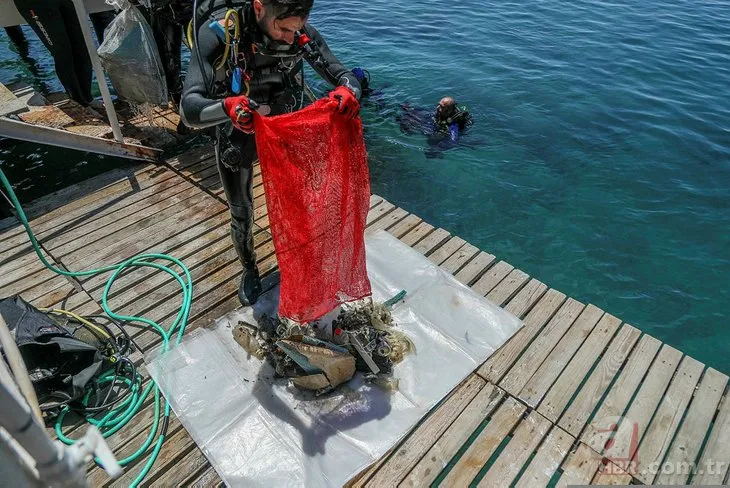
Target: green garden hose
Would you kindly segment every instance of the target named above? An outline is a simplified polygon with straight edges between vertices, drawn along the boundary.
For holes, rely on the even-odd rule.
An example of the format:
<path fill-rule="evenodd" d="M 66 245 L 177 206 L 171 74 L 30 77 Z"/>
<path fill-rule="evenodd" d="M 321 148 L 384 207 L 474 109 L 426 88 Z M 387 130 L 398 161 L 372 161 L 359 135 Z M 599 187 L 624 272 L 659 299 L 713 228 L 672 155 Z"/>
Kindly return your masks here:
<path fill-rule="evenodd" d="M 169 349 L 172 336 L 177 331 L 175 346 L 179 343 L 185 332 L 192 302 L 192 279 L 189 271 L 180 260 L 168 255 L 152 253 L 137 255 L 121 263 L 87 271 L 77 272 L 66 271 L 53 266 L 44 256 L 14 191 L 2 170 L 0 168 L 0 179 L 21 223 L 25 229 L 36 253 L 44 265 L 56 273 L 64 276 L 77 277 L 101 274 L 111 272 L 102 295 L 102 308 L 108 316 L 119 321 L 141 323 L 157 332 L 162 338 L 164 352 Z M 166 330 L 154 321 L 141 317 L 129 316 L 117 314 L 109 308 L 108 297 L 117 278 L 128 268 L 149 267 L 169 274 L 180 284 L 183 295 L 181 307 L 172 325 Z M 131 394 L 99 418 L 87 414 L 86 420 L 99 428 L 105 438 L 111 436 L 125 426 L 141 408 L 151 392 L 154 396 L 154 420 L 149 434 L 142 446 L 131 455 L 119 461 L 122 466 L 130 464 L 145 455 L 150 447 L 154 443 L 149 459 L 142 470 L 129 486 L 137 487 L 149 472 L 157 458 L 164 442 L 170 415 L 170 406 L 161 396 L 159 388 L 153 381 L 141 392 L 142 377 L 137 373 L 133 380 L 116 378 L 113 369 L 101 375 L 98 383 L 103 384 L 118 381 L 124 382 L 131 390 Z M 62 434 L 62 422 L 69 409 L 65 406 L 54 425 L 58 439 L 67 444 L 75 442 Z M 85 407 L 89 403 L 90 392 L 81 400 Z M 172 266 L 177 266 L 182 272 L 175 271 Z M 160 428 L 160 414 L 162 410 L 162 427 Z M 164 410 L 160 405 L 164 401 Z M 166 264 L 158 263 L 165 260 Z"/>

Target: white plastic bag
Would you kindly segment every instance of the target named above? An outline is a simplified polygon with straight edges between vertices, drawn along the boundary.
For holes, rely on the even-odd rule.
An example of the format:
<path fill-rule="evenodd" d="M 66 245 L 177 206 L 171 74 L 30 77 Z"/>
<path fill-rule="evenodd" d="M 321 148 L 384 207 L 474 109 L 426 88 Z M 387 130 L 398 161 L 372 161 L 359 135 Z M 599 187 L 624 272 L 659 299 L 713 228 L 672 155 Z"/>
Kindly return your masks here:
<path fill-rule="evenodd" d="M 161 389 L 177 416 L 227 485 L 268 488 L 282 486 L 312 487 L 341 486 L 350 478 L 386 453 L 435 405 L 518 330 L 521 321 L 458 282 L 423 256 L 382 230 L 366 239 L 368 273 L 376 301 L 388 300 L 402 289 L 408 290 L 406 298 L 392 308 L 394 323 L 415 343 L 417 353 L 408 355 L 392 369 L 400 384 L 396 392 L 389 393 L 376 386 L 364 383 L 360 373 L 333 395 L 316 398 L 288 386 L 286 380 L 274 380 L 272 367 L 248 355 L 232 338 L 232 329 L 241 319 L 254 324 L 260 313 L 276 313 L 276 291 L 263 295 L 255 306 L 239 309 L 217 320 L 214 330 L 197 329 L 187 336 L 180 345 L 164 354 L 152 350 L 146 358 L 148 370 Z"/>
<path fill-rule="evenodd" d="M 152 29 L 137 8 L 130 4 L 128 0 L 107 0 L 107 3 L 121 10 L 105 30 L 104 40 L 97 52 L 102 64 L 117 94 L 126 100 L 137 104 L 168 105 L 168 94 L 164 72 Z"/>

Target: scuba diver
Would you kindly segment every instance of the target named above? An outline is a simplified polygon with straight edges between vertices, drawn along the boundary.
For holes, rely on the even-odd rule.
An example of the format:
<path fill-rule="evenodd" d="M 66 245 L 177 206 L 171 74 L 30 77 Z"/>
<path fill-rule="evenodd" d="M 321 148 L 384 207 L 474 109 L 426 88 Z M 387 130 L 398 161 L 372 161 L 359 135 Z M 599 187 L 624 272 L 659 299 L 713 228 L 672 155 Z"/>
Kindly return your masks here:
<path fill-rule="evenodd" d="M 181 47 L 183 39 L 183 34 L 186 28 L 191 23 L 193 9 L 190 0 L 153 0 L 150 12 L 150 23 L 163 65 L 168 91 L 176 109 L 179 105 L 182 94 L 181 61 Z"/>
<path fill-rule="evenodd" d="M 179 112 L 180 101 L 182 96 L 183 85 L 181 73 L 181 47 L 186 29 L 191 23 L 193 8 L 190 0 L 152 0 L 150 12 L 150 24 L 160 56 L 165 76 L 167 89 L 175 110 Z M 185 135 L 191 131 L 180 119 L 176 129 L 178 134 Z M 192 48 L 192 43 L 186 39 L 189 48 Z"/>
<path fill-rule="evenodd" d="M 355 75 L 346 69 L 331 52 L 323 38 L 307 21 L 314 0 L 206 0 L 199 6 L 194 2 L 193 30 L 194 44 L 184 85 L 180 113 L 186 125 L 197 128 L 216 126 L 216 160 L 231 214 L 231 237 L 244 270 L 239 289 L 239 299 L 243 305 L 253 304 L 263 290 L 256 262 L 253 235 L 253 200 L 252 195 L 253 163 L 257 156 L 252 111 L 256 110 L 262 115 L 276 115 L 300 110 L 304 104 L 303 60 L 307 61 L 319 75 L 336 88 L 329 93 L 329 98 L 338 102 L 337 113 L 352 119 L 358 115 L 361 87 Z"/>
<path fill-rule="evenodd" d="M 455 99 L 452 97 L 445 97 L 440 100 L 439 104 L 436 108 L 433 118 L 439 132 L 447 132 L 452 142 L 458 142 L 459 136 L 469 126 L 473 123 L 471 116 L 465 106 L 457 106 Z"/>
<path fill-rule="evenodd" d="M 414 107 L 408 103 L 400 104 L 401 112 L 396 118 L 403 134 L 411 135 L 419 133 L 425 135 L 430 148 L 426 153 L 428 158 L 438 157 L 442 151 L 456 146 L 460 138 L 472 124 L 473 120 L 466 106 L 458 106 L 453 97 L 443 97 L 434 110 Z"/>

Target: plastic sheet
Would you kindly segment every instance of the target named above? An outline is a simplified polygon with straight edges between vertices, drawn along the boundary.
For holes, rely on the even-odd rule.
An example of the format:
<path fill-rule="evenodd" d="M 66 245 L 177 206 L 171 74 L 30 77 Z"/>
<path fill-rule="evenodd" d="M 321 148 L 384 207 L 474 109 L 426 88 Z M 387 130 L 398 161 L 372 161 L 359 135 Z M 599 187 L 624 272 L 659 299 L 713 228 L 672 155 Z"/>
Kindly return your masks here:
<path fill-rule="evenodd" d="M 263 296 L 254 308 L 243 308 L 220 318 L 212 330 L 199 329 L 193 332 L 176 348 L 162 355 L 156 350 L 147 357 L 148 370 L 159 385 L 176 414 L 225 482 L 231 486 L 339 486 L 387 452 L 438 402 L 503 344 L 522 325 L 519 320 L 461 284 L 421 255 L 385 232 L 381 231 L 366 239 L 367 266 L 375 300 L 384 301 L 405 288 L 407 297 L 392 308 L 394 321 L 414 342 L 417 350 L 394 368 L 394 374 L 399 380 L 399 390 L 391 394 L 373 385 L 365 384 L 359 375 L 331 396 L 316 398 L 298 391 L 282 380 L 274 380 L 270 366 L 248 355 L 232 338 L 232 328 L 242 319 L 254 324 L 260 313 L 275 313 L 277 300 L 276 291 Z"/>
<path fill-rule="evenodd" d="M 163 68 L 151 28 L 137 8 L 130 4 L 128 0 L 107 0 L 107 3 L 121 10 L 105 30 L 103 42 L 98 49 L 100 60 L 117 94 L 128 101 L 138 104 L 168 105 L 168 93 Z"/>

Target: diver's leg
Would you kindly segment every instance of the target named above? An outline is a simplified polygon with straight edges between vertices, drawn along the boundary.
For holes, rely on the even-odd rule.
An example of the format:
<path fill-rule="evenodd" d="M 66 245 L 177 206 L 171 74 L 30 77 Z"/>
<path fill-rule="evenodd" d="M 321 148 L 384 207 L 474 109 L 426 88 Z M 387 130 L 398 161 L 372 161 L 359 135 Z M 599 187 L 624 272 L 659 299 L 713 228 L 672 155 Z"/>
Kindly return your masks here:
<path fill-rule="evenodd" d="M 244 306 L 252 304 L 257 300 L 262 288 L 257 266 L 253 235 L 253 197 L 252 192 L 253 170 L 253 163 L 256 157 L 255 139 L 253 135 L 246 135 L 236 131 L 232 139 L 231 144 L 240 151 L 240 158 L 237 165 L 232 168 L 223 163 L 223 155 L 226 145 L 219 142 L 216 146 L 216 158 L 219 172 L 231 214 L 231 237 L 236 251 L 244 269 L 239 288 L 239 299 Z M 230 162 L 229 157 L 225 160 Z"/>
<path fill-rule="evenodd" d="M 153 11 L 151 18 L 151 25 L 157 47 L 159 51 L 165 75 L 168 91 L 175 105 L 179 105 L 182 88 L 182 84 L 180 75 L 181 67 L 181 52 L 182 36 L 181 27 L 164 10 L 160 11 Z"/>
<path fill-rule="evenodd" d="M 99 44 L 103 43 L 104 37 L 104 31 L 115 17 L 115 12 L 112 10 L 94 13 L 89 15 Z"/>
<path fill-rule="evenodd" d="M 6 33 L 11 41 L 16 45 L 20 44 L 24 44 L 28 42 L 27 41 L 20 26 L 8 26 L 4 28 Z"/>
<path fill-rule="evenodd" d="M 69 43 L 65 50 L 70 51 L 72 57 L 71 62 L 77 81 L 82 99 L 87 100 L 86 104 L 90 103 L 93 99 L 91 91 L 92 79 L 92 66 L 85 39 L 81 30 L 81 26 L 72 0 L 61 0 L 61 14 L 64 20 Z"/>
<path fill-rule="evenodd" d="M 71 0 L 14 0 L 17 9 L 35 32 L 49 51 L 54 59 L 56 73 L 60 81 L 70 98 L 86 106 L 91 100 L 89 79 L 89 89 L 85 89 L 78 78 L 75 68 L 74 53 L 71 47 L 71 40 L 66 33 L 73 27 L 66 24 L 62 12 L 62 3 Z"/>

